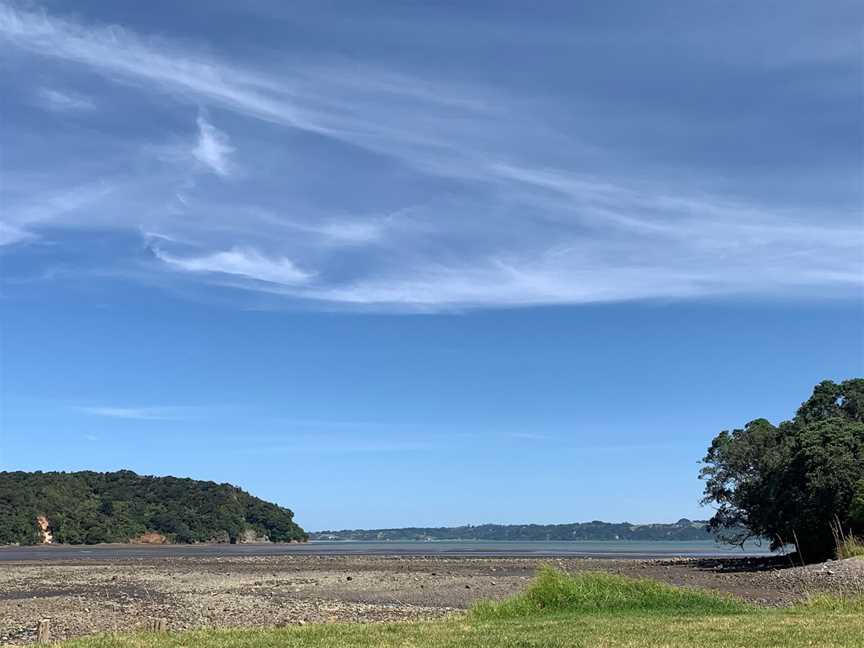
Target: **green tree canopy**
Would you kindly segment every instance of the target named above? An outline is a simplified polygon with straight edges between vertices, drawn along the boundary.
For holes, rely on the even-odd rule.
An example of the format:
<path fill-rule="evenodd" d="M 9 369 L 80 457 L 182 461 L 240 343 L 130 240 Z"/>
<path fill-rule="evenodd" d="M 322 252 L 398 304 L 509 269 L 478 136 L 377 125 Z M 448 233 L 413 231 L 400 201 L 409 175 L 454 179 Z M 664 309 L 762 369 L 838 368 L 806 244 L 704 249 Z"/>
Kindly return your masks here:
<path fill-rule="evenodd" d="M 769 538 L 775 550 L 788 542 L 797 544 L 802 557 L 808 560 L 820 560 L 831 556 L 834 550 L 834 538 L 830 527 L 838 521 L 846 532 L 864 533 L 864 379 L 853 379 L 838 384 L 826 380 L 815 387 L 813 394 L 799 409 L 795 417 L 776 426 L 764 419 L 751 420 L 744 428 L 721 432 L 713 440 L 704 459 L 700 476 L 706 481 L 703 503 L 717 505 L 717 511 L 708 524 L 724 539 L 737 543 L 754 536 Z"/>
<path fill-rule="evenodd" d="M 864 528 L 864 480 L 862 480 L 857 483 L 854 496 L 850 508 L 850 524 L 858 528 Z"/>
<path fill-rule="evenodd" d="M 256 498 L 233 485 L 171 477 L 140 476 L 130 471 L 104 473 L 84 472 L 0 472 L 0 544 L 33 544 L 42 541 L 37 528 L 37 517 L 45 516 L 56 543 L 89 544 L 105 542 L 126 542 L 148 532 L 156 532 L 177 543 L 205 542 L 225 539 L 231 542 L 241 541 L 246 533 L 280 542 L 307 539 L 307 534 L 294 522 L 292 510 Z"/>

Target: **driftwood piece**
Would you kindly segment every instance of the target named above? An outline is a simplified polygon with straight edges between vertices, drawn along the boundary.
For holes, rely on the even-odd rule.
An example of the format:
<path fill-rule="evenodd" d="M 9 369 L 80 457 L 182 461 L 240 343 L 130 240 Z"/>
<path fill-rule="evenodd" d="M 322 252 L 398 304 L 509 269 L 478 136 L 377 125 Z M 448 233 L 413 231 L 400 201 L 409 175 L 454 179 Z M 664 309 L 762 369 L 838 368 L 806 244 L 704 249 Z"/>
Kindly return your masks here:
<path fill-rule="evenodd" d="M 37 643 L 41 644 L 45 644 L 50 643 L 51 639 L 50 623 L 50 619 L 42 619 L 38 622 L 37 631 Z"/>
<path fill-rule="evenodd" d="M 154 618 L 148 620 L 147 625 L 147 630 L 150 632 L 155 632 L 159 633 L 167 631 L 167 620 L 164 618 Z"/>

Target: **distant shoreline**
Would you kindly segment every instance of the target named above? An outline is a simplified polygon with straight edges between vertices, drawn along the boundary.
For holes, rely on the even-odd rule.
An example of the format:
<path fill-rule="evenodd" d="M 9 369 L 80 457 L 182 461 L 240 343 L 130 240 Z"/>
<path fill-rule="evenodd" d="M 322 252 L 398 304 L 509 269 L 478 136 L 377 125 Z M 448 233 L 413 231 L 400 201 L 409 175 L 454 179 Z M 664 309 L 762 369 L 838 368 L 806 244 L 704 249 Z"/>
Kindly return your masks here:
<path fill-rule="evenodd" d="M 309 540 L 408 541 L 515 541 L 519 542 L 538 541 L 544 542 L 571 541 L 692 541 L 713 540 L 708 521 L 682 518 L 675 523 L 644 523 L 591 521 L 550 524 L 504 524 L 490 523 L 455 526 L 324 530 L 309 533 Z"/>
<path fill-rule="evenodd" d="M 593 543 L 627 543 L 636 544 L 640 543 L 663 544 L 700 543 L 724 546 L 711 538 L 696 540 L 676 540 L 648 539 L 644 540 L 628 539 L 609 539 L 587 540 L 583 539 L 567 540 L 536 540 L 502 539 L 456 538 L 410 539 L 404 539 L 396 540 L 387 538 L 378 540 L 346 538 L 337 538 L 335 539 L 310 539 L 303 544 L 328 543 L 406 543 L 419 544 L 442 543 L 483 543 L 487 542 L 494 543 L 528 544 L 533 543 L 541 544 L 554 543 L 584 544 Z M 288 543 L 257 543 L 258 544 L 290 544 Z M 246 545 L 256 543 L 244 543 Z"/>
<path fill-rule="evenodd" d="M 347 540 L 319 541 L 304 543 L 193 544 L 185 545 L 141 545 L 129 544 L 12 546 L 0 547 L 0 562 L 56 560 L 70 561 L 83 560 L 120 561 L 134 559 L 189 557 L 202 558 L 227 558 L 330 555 L 336 556 L 472 557 L 477 558 L 522 557 L 545 558 L 572 558 L 640 560 L 687 558 L 718 558 L 774 555 L 764 546 L 752 545 L 745 551 L 729 545 L 721 545 L 711 540 L 689 541 L 561 541 L 554 542 L 534 541 L 379 541 Z"/>

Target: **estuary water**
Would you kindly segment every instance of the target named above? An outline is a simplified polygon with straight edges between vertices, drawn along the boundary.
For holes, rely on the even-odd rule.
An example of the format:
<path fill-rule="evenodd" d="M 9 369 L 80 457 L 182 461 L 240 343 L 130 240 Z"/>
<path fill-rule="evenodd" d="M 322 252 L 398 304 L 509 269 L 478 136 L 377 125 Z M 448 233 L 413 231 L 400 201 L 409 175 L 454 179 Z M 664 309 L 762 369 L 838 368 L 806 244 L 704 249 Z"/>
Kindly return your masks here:
<path fill-rule="evenodd" d="M 186 545 L 91 545 L 87 546 L 57 545 L 29 547 L 0 547 L 0 561 L 97 559 L 102 560 L 183 557 L 219 557 L 302 555 L 351 555 L 464 556 L 581 557 L 601 559 L 639 559 L 685 557 L 733 557 L 770 555 L 767 544 L 747 543 L 743 549 L 710 541 L 550 541 L 485 541 L 454 540 L 450 541 L 314 541 L 303 544 L 242 544 L 236 545 L 214 544 Z"/>

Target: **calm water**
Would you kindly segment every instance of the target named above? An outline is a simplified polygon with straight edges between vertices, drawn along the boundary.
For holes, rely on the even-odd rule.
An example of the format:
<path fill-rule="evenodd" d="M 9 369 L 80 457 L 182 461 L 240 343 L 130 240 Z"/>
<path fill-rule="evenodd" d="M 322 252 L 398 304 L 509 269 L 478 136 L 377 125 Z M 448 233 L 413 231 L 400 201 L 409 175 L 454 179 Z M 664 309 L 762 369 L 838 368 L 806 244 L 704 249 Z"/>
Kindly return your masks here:
<path fill-rule="evenodd" d="M 654 541 L 637 542 L 633 541 L 471 541 L 383 542 L 340 541 L 334 542 L 321 541 L 309 543 L 308 549 L 318 549 L 322 552 L 384 554 L 388 553 L 461 555 L 466 554 L 493 555 L 534 555 L 612 557 L 631 557 L 635 558 L 685 556 L 690 557 L 757 555 L 770 555 L 767 545 L 760 546 L 754 543 L 747 543 L 744 551 L 736 547 L 718 544 L 713 541 L 666 542 Z"/>
<path fill-rule="evenodd" d="M 305 544 L 184 545 L 164 546 L 122 545 L 11 547 L 0 548 L 0 561 L 20 560 L 95 559 L 105 560 L 193 556 L 198 557 L 299 555 L 310 554 L 333 555 L 423 555 L 464 556 L 555 556 L 611 558 L 716 557 L 726 556 L 769 555 L 767 545 L 747 544 L 744 551 L 739 548 L 708 541 L 673 542 L 589 541 L 527 542 L 507 541 L 366 542 L 358 541 L 316 541 Z"/>

